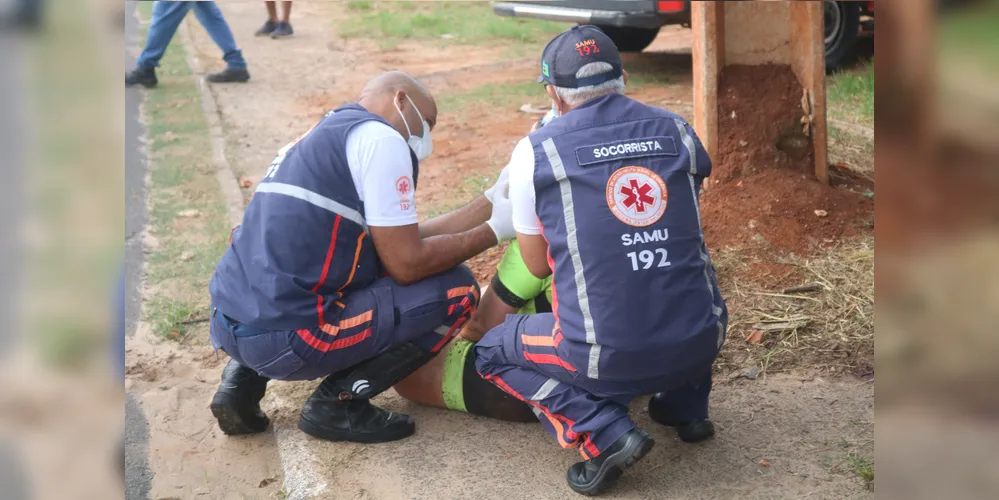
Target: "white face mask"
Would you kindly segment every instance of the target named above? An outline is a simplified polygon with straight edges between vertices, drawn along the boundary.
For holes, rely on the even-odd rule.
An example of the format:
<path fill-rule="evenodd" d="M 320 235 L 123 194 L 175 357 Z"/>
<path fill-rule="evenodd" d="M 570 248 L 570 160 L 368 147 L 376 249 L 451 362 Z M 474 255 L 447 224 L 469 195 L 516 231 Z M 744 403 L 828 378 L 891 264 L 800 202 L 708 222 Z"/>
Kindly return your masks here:
<path fill-rule="evenodd" d="M 432 152 L 433 147 L 431 134 L 429 124 L 423 119 L 422 115 L 409 96 L 407 94 L 407 98 L 416 111 L 421 120 L 423 127 L 423 137 L 413 135 L 411 130 L 405 117 L 397 103 L 395 105 L 403 121 L 409 135 L 407 142 L 409 146 L 417 157 L 420 162 L 429 157 Z"/>

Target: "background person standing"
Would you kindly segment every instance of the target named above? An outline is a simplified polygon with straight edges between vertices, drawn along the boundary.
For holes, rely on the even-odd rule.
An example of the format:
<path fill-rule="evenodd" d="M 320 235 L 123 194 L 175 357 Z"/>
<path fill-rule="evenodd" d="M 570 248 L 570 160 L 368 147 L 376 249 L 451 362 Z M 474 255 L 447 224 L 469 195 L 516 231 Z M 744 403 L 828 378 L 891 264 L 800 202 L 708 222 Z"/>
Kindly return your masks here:
<path fill-rule="evenodd" d="M 152 16 L 144 49 L 138 58 L 136 68 L 126 74 L 125 81 L 126 86 L 140 84 L 147 88 L 155 87 L 158 82 L 155 71 L 177 29 L 189 10 L 193 9 L 199 21 L 223 53 L 223 59 L 227 64 L 227 68 L 223 71 L 207 75 L 206 80 L 213 83 L 236 82 L 247 82 L 250 76 L 247 70 L 247 64 L 235 42 L 232 32 L 215 2 L 207 1 L 197 1 L 173 2 L 157 1 L 153 7 Z"/>
<path fill-rule="evenodd" d="M 294 33 L 289 21 L 292 1 L 282 1 L 282 16 L 278 19 L 276 1 L 264 1 L 268 12 L 268 19 L 260 29 L 254 34 L 257 36 L 269 36 L 273 39 L 290 36 Z"/>

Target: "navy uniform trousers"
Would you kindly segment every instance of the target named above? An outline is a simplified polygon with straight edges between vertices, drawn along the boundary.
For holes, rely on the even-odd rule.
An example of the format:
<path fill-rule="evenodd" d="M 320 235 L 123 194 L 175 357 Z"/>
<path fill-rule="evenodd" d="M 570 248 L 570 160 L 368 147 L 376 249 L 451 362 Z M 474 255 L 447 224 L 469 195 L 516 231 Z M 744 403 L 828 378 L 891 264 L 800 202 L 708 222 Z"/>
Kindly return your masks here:
<path fill-rule="evenodd" d="M 348 294 L 337 304 L 342 310 L 337 324 L 327 324 L 307 329 L 277 331 L 261 329 L 239 323 L 224 315 L 224 311 L 213 309 L 210 335 L 214 348 L 223 350 L 240 363 L 253 369 L 263 376 L 279 380 L 310 380 L 324 377 L 346 369 L 371 358 L 397 344 L 410 342 L 429 352 L 439 352 L 458 332 L 476 308 L 479 297 L 479 289 L 473 274 L 466 266 L 462 265 L 409 286 L 402 286 L 389 277 L 379 279 L 367 288 Z"/>
<path fill-rule="evenodd" d="M 560 357 L 558 348 L 563 340 L 552 313 L 529 315 L 509 315 L 504 323 L 489 331 L 476 346 L 476 367 L 482 376 L 513 396 L 529 404 L 549 433 L 565 448 L 577 447 L 585 460 L 597 457 L 628 431 L 636 427 L 628 415 L 628 405 L 635 397 L 663 392 L 669 420 L 679 422 L 708 418 L 708 399 L 711 389 L 711 364 L 688 375 L 640 381 L 613 381 L 589 379 L 585 374 L 586 360 L 571 360 Z M 582 373 L 575 367 L 583 367 Z"/>

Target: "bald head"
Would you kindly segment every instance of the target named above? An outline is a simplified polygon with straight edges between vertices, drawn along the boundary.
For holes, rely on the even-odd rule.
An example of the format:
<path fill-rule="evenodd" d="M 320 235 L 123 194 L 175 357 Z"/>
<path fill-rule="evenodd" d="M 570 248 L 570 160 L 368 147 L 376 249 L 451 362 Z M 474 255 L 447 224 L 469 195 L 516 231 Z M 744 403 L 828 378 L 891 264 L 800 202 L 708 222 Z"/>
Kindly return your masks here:
<path fill-rule="evenodd" d="M 413 77 L 401 71 L 389 71 L 372 78 L 364 87 L 358 103 L 369 111 L 380 116 L 389 122 L 403 137 L 408 139 L 410 135 L 420 136 L 424 134 L 421 118 L 429 124 L 431 129 L 436 125 L 438 112 L 436 102 L 427 88 Z"/>

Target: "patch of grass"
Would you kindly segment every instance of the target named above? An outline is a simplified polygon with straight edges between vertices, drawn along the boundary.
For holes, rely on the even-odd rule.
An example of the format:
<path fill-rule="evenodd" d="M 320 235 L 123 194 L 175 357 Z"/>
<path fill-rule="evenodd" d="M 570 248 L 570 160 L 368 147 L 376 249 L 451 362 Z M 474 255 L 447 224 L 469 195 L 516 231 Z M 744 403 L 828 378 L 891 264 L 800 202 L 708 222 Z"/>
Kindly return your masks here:
<path fill-rule="evenodd" d="M 792 255 L 776 261 L 797 268 L 803 273 L 803 283 L 816 283 L 820 288 L 813 292 L 781 294 L 779 290 L 762 290 L 758 287 L 732 278 L 741 268 L 749 265 L 748 259 L 737 250 L 725 249 L 715 253 L 713 261 L 718 270 L 722 292 L 729 304 L 728 339 L 716 365 L 722 371 L 738 370 L 754 364 L 763 367 L 763 374 L 786 371 L 801 366 L 838 373 L 846 373 L 869 369 L 874 364 L 874 237 L 868 236 L 846 242 L 822 255 L 807 259 Z M 749 344 L 743 340 L 752 330 L 766 327 L 766 331 L 760 344 Z"/>
<path fill-rule="evenodd" d="M 827 81 L 827 101 L 831 117 L 873 128 L 874 124 L 874 64 L 873 60 L 859 70 L 848 70 L 831 75 Z"/>
<path fill-rule="evenodd" d="M 216 264 L 228 245 L 229 225 L 224 204 L 211 163 L 211 148 L 207 126 L 202 113 L 199 94 L 183 56 L 183 45 L 173 44 L 163 59 L 159 87 L 148 92 L 144 107 L 149 140 L 149 230 L 158 243 L 147 247 L 147 267 L 146 280 L 149 286 L 143 309 L 143 318 L 156 334 L 175 340 L 187 339 L 197 328 L 203 331 L 209 308 L 208 284 Z M 194 342 L 206 341 L 205 335 L 191 337 Z"/>
<path fill-rule="evenodd" d="M 451 92 L 440 95 L 438 103 L 441 112 L 455 112 L 471 104 L 480 104 L 488 107 L 509 106 L 513 103 L 520 104 L 527 102 L 543 102 L 548 100 L 543 86 L 535 81 L 519 83 L 490 83 L 461 92 Z"/>
<path fill-rule="evenodd" d="M 348 6 L 349 17 L 341 22 L 338 28 L 340 35 L 346 38 L 364 37 L 377 40 L 382 49 L 392 48 L 403 40 L 434 40 L 470 45 L 493 44 L 506 41 L 522 43 L 545 43 L 553 35 L 565 29 L 566 24 L 530 19 L 505 17 L 494 14 L 489 2 L 350 2 Z"/>
<path fill-rule="evenodd" d="M 347 3 L 348 10 L 357 11 L 369 11 L 373 9 L 373 3 L 369 1 L 351 1 Z"/>
<path fill-rule="evenodd" d="M 628 68 L 628 76 L 627 89 L 637 89 L 647 85 L 665 85 L 670 83 L 670 78 L 669 74 L 664 72 L 659 68 L 652 65 L 645 66 L 641 65 L 634 65 L 632 69 Z"/>
<path fill-rule="evenodd" d="M 874 481 L 875 476 L 874 465 L 874 461 L 869 458 L 851 454 L 846 457 L 846 460 L 852 471 L 868 485 Z"/>
<path fill-rule="evenodd" d="M 999 24 L 999 6 L 994 2 L 977 2 L 979 4 L 959 9 L 941 17 L 938 23 L 938 41 L 942 58 L 957 56 L 973 58 L 988 69 L 999 70 L 999 34 L 996 29 Z"/>
<path fill-rule="evenodd" d="M 829 139 L 828 150 L 830 163 L 842 165 L 866 177 L 873 179 L 874 175 L 874 142 L 867 137 L 851 133 L 832 126 L 827 127 Z"/>
<path fill-rule="evenodd" d="M 185 339 L 191 332 L 193 327 L 207 323 L 210 311 L 208 306 L 200 306 L 187 301 L 174 300 L 166 298 L 156 297 L 146 302 L 145 311 L 150 320 L 150 326 L 153 332 L 167 339 L 179 341 Z"/>

